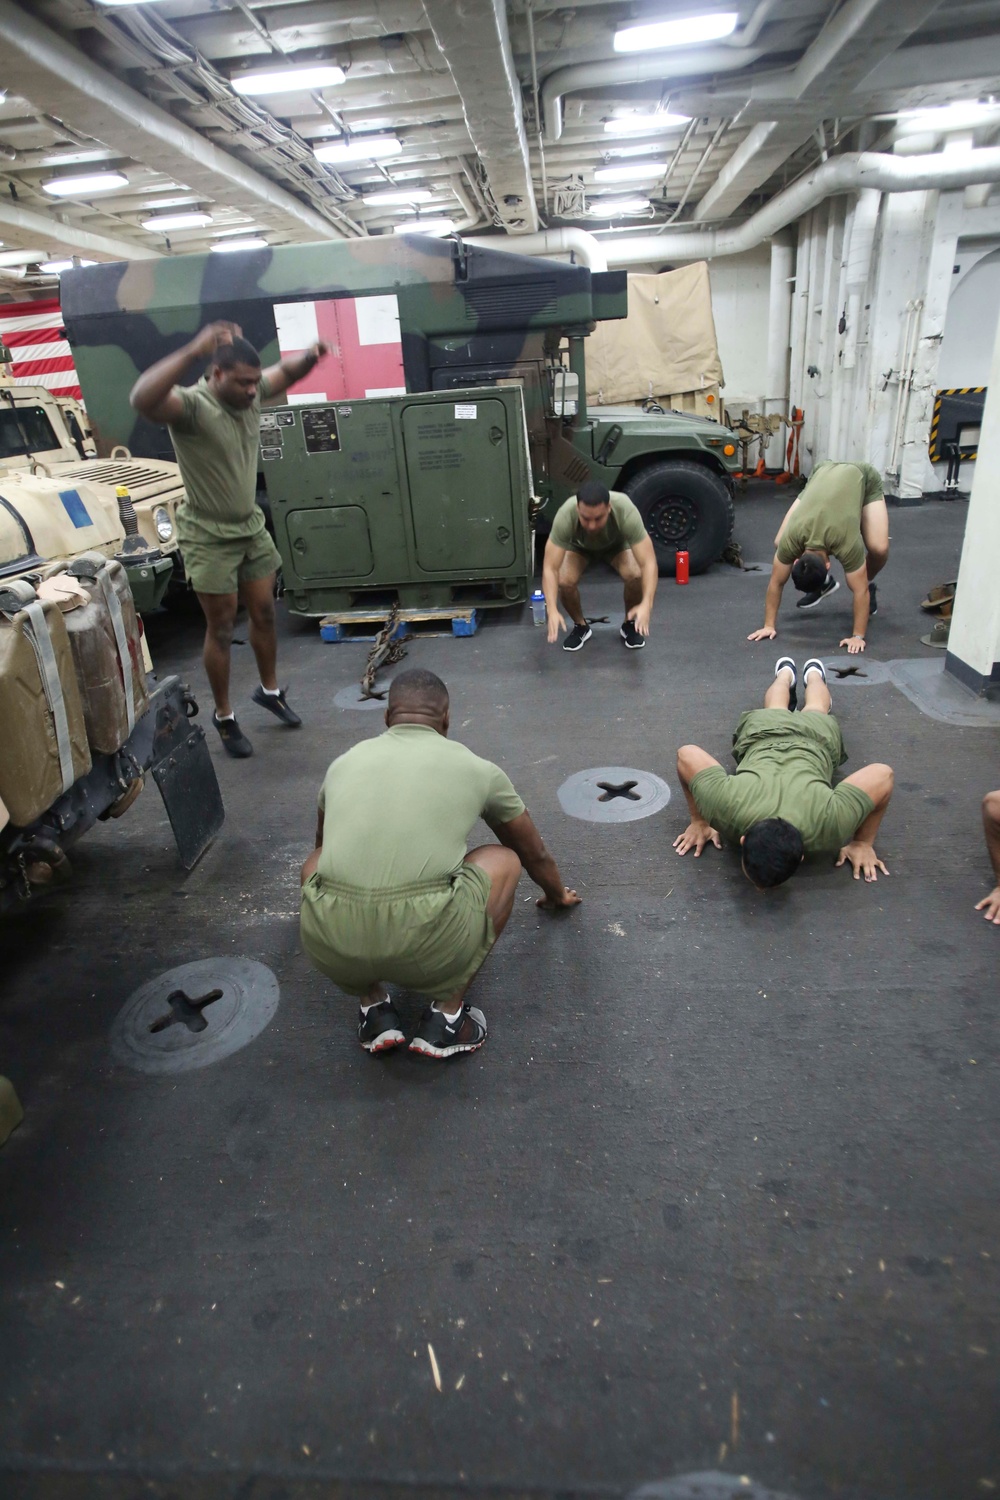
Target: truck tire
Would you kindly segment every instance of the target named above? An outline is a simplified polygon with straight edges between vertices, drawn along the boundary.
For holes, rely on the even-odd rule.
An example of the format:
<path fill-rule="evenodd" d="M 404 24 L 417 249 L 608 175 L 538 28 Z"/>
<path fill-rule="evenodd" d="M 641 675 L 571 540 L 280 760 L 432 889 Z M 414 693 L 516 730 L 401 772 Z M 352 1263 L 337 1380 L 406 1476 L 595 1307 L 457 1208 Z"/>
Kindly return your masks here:
<path fill-rule="evenodd" d="M 700 463 L 686 460 L 663 460 L 649 464 L 632 475 L 623 487 L 639 511 L 654 546 L 661 575 L 674 576 L 677 550 L 688 550 L 689 570 L 692 575 L 703 572 L 719 558 L 731 537 L 734 524 L 734 508 L 729 488 L 724 479 Z"/>

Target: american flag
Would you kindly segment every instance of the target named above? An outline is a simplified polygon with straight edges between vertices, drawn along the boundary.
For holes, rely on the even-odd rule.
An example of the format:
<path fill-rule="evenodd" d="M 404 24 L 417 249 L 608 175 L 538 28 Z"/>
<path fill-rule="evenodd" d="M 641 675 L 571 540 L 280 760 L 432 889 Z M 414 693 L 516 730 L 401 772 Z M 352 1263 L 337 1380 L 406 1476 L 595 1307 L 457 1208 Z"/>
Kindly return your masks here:
<path fill-rule="evenodd" d="M 0 304 L 0 339 L 14 356 L 12 372 L 16 384 L 44 386 L 55 396 L 83 398 L 70 348 L 66 339 L 61 310 L 57 298 L 20 303 Z"/>

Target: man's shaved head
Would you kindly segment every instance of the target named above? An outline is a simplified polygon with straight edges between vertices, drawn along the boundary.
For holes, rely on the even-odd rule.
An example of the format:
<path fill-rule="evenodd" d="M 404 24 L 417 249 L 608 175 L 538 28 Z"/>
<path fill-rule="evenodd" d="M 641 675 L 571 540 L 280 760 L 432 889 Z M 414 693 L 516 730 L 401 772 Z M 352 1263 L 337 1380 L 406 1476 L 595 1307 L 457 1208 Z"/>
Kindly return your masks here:
<path fill-rule="evenodd" d="M 411 669 L 401 673 L 394 678 L 390 686 L 387 705 L 387 716 L 408 715 L 425 715 L 430 718 L 440 718 L 446 714 L 449 706 L 449 695 L 445 684 L 435 673 L 422 669 Z"/>

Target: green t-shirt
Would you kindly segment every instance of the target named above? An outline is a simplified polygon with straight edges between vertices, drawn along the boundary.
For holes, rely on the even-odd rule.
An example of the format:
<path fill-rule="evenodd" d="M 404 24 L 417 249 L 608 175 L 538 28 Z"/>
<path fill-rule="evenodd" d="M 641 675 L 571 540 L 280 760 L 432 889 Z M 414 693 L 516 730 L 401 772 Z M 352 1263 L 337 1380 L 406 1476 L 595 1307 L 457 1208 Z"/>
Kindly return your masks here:
<path fill-rule="evenodd" d="M 506 774 L 499 767 L 424 725 L 397 725 L 376 738 L 360 742 L 330 765 L 319 795 L 319 808 L 324 811 L 324 837 L 318 868 L 319 876 L 368 891 L 447 879 L 461 868 L 470 831 L 480 816 L 492 824 L 510 822 L 524 812 L 524 805 Z"/>
<path fill-rule="evenodd" d="M 789 517 L 776 549 L 778 561 L 788 566 L 795 562 L 806 549 L 821 549 L 839 560 L 847 574 L 858 570 L 865 563 L 866 551 L 860 529 L 861 514 L 864 506 L 883 497 L 882 477 L 873 466 L 863 463 L 825 461 L 816 467 Z"/>
<path fill-rule="evenodd" d="M 216 398 L 204 377 L 193 386 L 173 388 L 185 408 L 179 420 L 168 425 L 186 493 L 186 500 L 178 510 L 179 532 L 183 543 L 186 530 L 190 540 L 201 534 L 223 538 L 254 535 L 265 526 L 263 513 L 256 503 L 261 396 L 268 394 L 263 381 L 252 406 L 245 410 L 235 410 Z"/>
<path fill-rule="evenodd" d="M 847 758 L 839 725 L 832 716 L 813 711 L 790 713 L 784 709 L 759 709 L 743 714 L 735 732 L 733 753 L 739 767 L 731 776 L 719 766 L 708 767 L 693 778 L 691 787 L 700 815 L 734 844 L 758 821 L 774 817 L 784 818 L 799 830 L 807 853 L 836 850 L 848 843 L 874 806 L 873 800 L 858 787 L 844 783 L 831 786 L 837 768 Z"/>
<path fill-rule="evenodd" d="M 571 497 L 564 502 L 557 512 L 550 531 L 550 539 L 557 547 L 577 552 L 618 554 L 640 543 L 647 535 L 640 513 L 629 497 L 623 493 L 611 491 L 610 496 L 611 511 L 605 526 L 595 533 L 587 533 L 579 525 L 576 497 Z"/>

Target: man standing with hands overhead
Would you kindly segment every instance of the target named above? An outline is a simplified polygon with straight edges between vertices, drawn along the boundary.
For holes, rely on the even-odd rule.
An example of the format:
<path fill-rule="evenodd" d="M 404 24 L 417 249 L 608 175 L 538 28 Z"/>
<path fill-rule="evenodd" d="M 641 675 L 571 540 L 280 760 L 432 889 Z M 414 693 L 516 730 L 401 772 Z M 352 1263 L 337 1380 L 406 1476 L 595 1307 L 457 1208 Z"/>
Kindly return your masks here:
<path fill-rule="evenodd" d="M 213 721 L 227 753 L 239 759 L 252 755 L 252 746 L 236 721 L 229 695 L 231 635 L 241 599 L 249 614 L 249 637 L 261 679 L 251 698 L 291 728 L 301 723 L 277 683 L 274 582 L 281 560 L 256 499 L 261 400 L 274 401 L 312 369 L 328 350 L 322 342 L 263 371 L 259 355 L 234 323 L 220 321 L 205 326 L 187 345 L 157 362 L 134 383 L 130 405 L 150 421 L 168 425 L 187 495 L 178 512 L 178 533 L 186 570 L 207 621 L 203 658 L 215 705 Z M 177 383 L 194 362 L 208 359 L 207 371 L 193 387 Z"/>

